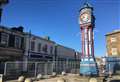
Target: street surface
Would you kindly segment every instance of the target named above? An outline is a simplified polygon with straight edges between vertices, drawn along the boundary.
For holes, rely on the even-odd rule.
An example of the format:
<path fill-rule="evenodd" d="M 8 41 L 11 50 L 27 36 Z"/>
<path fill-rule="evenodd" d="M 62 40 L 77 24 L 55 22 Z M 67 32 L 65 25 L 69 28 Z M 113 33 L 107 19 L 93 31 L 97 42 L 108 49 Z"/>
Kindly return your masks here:
<path fill-rule="evenodd" d="M 32 81 L 35 82 L 57 82 L 59 78 L 60 79 L 64 79 L 65 81 L 66 82 L 89 82 L 90 78 L 91 77 L 82 77 L 78 75 L 72 74 L 68 74 L 70 75 L 62 76 L 62 75 L 52 78 L 51 77 L 47 79 L 42 79 L 38 81 Z M 17 80 L 13 80 L 11 81 L 5 81 L 8 82 L 17 82 Z M 101 82 L 103 81 L 98 81 Z"/>

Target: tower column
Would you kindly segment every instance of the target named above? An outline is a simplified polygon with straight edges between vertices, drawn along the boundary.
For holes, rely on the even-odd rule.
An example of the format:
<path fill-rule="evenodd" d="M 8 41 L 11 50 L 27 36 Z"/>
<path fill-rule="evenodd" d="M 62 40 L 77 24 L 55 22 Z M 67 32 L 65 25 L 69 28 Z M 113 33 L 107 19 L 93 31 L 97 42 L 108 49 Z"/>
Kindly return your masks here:
<path fill-rule="evenodd" d="M 92 55 L 94 58 L 94 41 L 93 30 L 91 28 L 91 32 L 92 40 Z"/>
<path fill-rule="evenodd" d="M 89 56 L 91 56 L 92 52 L 92 47 L 91 34 L 91 29 L 88 30 L 89 36 Z"/>
<path fill-rule="evenodd" d="M 85 40 L 85 57 L 88 57 L 87 51 L 88 53 L 87 42 L 88 42 L 87 39 L 87 29 L 85 27 L 84 30 L 85 38 L 84 36 Z"/>
<path fill-rule="evenodd" d="M 83 29 L 81 27 L 81 34 L 82 46 L 82 59 L 84 56 L 84 38 L 82 37 L 84 37 L 83 33 Z"/>
<path fill-rule="evenodd" d="M 87 42 L 88 54 L 87 52 L 88 56 L 88 58 L 90 54 L 89 53 L 89 28 L 87 28 Z"/>

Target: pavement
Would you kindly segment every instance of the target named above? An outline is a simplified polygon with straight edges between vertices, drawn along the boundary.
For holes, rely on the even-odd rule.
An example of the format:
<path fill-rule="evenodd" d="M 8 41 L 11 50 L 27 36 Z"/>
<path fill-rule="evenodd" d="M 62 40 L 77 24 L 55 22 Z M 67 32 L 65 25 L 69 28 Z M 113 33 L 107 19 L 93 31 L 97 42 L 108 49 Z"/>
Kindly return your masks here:
<path fill-rule="evenodd" d="M 68 75 L 64 76 L 60 76 L 53 78 L 46 79 L 37 81 L 33 81 L 36 82 L 56 82 L 60 79 L 64 79 L 65 81 L 66 82 L 88 82 L 88 79 L 90 78 L 86 77 L 81 77 L 77 75 Z"/>
<path fill-rule="evenodd" d="M 66 82 L 89 82 L 90 78 L 91 77 L 87 77 L 83 76 L 85 77 L 82 76 L 82 77 L 78 75 L 74 74 L 66 74 L 68 75 L 63 75 L 65 76 L 61 75 L 54 77 L 49 77 L 46 79 L 42 79 L 38 81 L 32 81 L 35 82 L 57 82 L 59 78 L 60 79 L 64 79 L 65 81 Z M 4 81 L 7 82 L 19 82 L 16 80 L 11 80 L 9 81 Z"/>

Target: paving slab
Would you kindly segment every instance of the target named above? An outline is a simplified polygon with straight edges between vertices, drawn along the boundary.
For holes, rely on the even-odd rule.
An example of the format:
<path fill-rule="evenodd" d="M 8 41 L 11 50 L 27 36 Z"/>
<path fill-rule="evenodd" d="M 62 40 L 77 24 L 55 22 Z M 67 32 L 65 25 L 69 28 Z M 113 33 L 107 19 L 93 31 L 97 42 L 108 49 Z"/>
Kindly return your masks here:
<path fill-rule="evenodd" d="M 68 74 L 64 76 L 63 75 L 60 75 L 56 77 L 50 77 L 46 79 L 42 79 L 38 81 L 33 81 L 33 82 L 57 82 L 58 79 L 65 79 L 65 82 L 89 82 L 90 79 L 92 78 L 87 76 L 80 76 L 76 74 Z M 103 82 L 103 78 L 97 77 L 96 78 L 98 81 L 97 82 Z M 6 81 L 6 82 L 17 82 L 17 80 Z M 95 78 L 95 77 L 94 77 Z"/>
<path fill-rule="evenodd" d="M 88 82 L 89 78 L 85 77 L 81 77 L 76 75 L 68 75 L 66 76 L 61 76 L 53 78 L 45 79 L 45 80 L 33 81 L 36 82 L 57 82 L 57 80 L 61 78 L 65 79 L 65 82 Z"/>

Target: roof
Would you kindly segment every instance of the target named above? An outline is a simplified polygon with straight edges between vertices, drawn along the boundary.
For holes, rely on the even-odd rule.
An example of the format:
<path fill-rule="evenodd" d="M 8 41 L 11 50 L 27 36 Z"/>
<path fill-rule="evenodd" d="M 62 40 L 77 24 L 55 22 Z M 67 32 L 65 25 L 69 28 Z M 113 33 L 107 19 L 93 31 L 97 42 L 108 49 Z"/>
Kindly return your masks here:
<path fill-rule="evenodd" d="M 40 39 L 48 42 L 55 43 L 54 41 L 45 39 L 45 38 L 38 36 L 34 34 L 28 32 L 24 32 L 25 35 L 31 35 L 32 36 Z"/>
<path fill-rule="evenodd" d="M 0 30 L 5 30 L 11 32 L 18 33 L 19 34 L 23 34 L 23 32 L 16 30 L 11 29 L 14 27 L 11 28 L 6 26 L 4 26 L 0 25 Z"/>
<path fill-rule="evenodd" d="M 0 0 L 0 4 L 5 4 L 9 3 L 9 0 Z"/>
<path fill-rule="evenodd" d="M 67 49 L 75 51 L 74 49 L 63 45 L 56 43 L 57 46 L 63 47 Z"/>
<path fill-rule="evenodd" d="M 112 32 L 107 33 L 105 36 L 112 35 L 113 34 L 120 33 L 120 29 L 116 29 L 118 30 L 115 30 Z"/>

